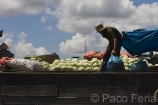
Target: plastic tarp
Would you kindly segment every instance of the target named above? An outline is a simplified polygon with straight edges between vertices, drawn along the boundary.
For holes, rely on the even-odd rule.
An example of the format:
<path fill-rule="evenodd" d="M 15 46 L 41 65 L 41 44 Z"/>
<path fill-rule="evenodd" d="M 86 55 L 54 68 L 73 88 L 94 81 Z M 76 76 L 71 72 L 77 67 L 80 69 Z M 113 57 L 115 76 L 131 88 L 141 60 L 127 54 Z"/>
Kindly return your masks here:
<path fill-rule="evenodd" d="M 132 55 L 136 55 L 150 51 L 158 51 L 158 30 L 156 29 L 154 30 L 140 30 L 138 31 L 136 30 L 128 32 L 126 31 L 122 31 L 123 37 L 122 47 L 126 50 Z"/>

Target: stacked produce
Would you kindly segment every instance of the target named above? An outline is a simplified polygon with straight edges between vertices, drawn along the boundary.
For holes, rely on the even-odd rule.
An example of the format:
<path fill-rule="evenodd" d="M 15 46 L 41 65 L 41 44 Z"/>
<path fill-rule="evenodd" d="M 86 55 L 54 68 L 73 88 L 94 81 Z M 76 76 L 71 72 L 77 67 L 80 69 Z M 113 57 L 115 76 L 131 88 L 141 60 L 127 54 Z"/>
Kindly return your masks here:
<path fill-rule="evenodd" d="M 45 70 L 49 70 L 50 63 L 46 62 L 47 61 L 41 60 L 43 59 L 35 55 L 31 56 L 27 55 L 23 58 L 26 59 L 36 61 L 42 64 Z"/>
<path fill-rule="evenodd" d="M 124 52 L 120 54 L 122 55 L 126 55 L 130 58 L 134 58 L 133 57 L 129 52 Z"/>
<path fill-rule="evenodd" d="M 31 56 L 27 55 L 23 58 L 26 59 L 32 60 L 40 62 L 42 61 L 42 59 L 35 55 Z"/>
<path fill-rule="evenodd" d="M 74 58 L 60 59 L 62 60 L 58 59 L 54 60 L 54 62 L 53 63 L 49 63 L 45 61 L 44 61 L 40 58 L 39 57 L 34 55 L 35 56 L 30 56 L 28 55 L 24 57 L 25 59 L 34 60 L 40 62 L 43 66 L 45 70 L 54 71 L 98 71 L 100 70 L 101 60 L 97 59 L 98 58 L 93 58 L 90 60 L 84 59 L 80 60 L 76 58 Z"/>
<path fill-rule="evenodd" d="M 120 57 L 123 61 L 124 62 L 125 70 L 129 70 L 131 66 L 133 63 L 136 63 L 141 59 L 137 58 L 131 58 L 125 54 L 122 54 Z"/>
<path fill-rule="evenodd" d="M 90 51 L 86 53 L 83 57 L 84 59 L 91 60 L 94 58 L 96 58 L 100 60 L 104 58 L 103 57 L 105 53 L 105 51 L 98 52 L 94 51 Z"/>
<path fill-rule="evenodd" d="M 16 59 L 8 60 L 6 61 L 8 66 L 13 69 L 29 70 L 33 71 L 31 70 L 38 70 L 36 71 L 40 70 L 38 71 L 43 71 L 44 69 L 42 64 L 36 61 L 32 60 L 25 59 L 21 59 L 15 58 Z"/>
<path fill-rule="evenodd" d="M 0 68 L 4 68 L 8 66 L 6 61 L 8 60 L 12 60 L 13 58 L 6 57 L 2 57 L 0 60 Z"/>
<path fill-rule="evenodd" d="M 59 59 L 54 60 L 54 62 L 53 63 L 49 63 L 43 60 L 37 56 L 36 55 L 32 56 L 28 56 L 28 55 L 23 58 L 27 59 L 32 60 L 40 62 L 43 66 L 45 70 L 52 71 L 99 71 L 100 69 L 101 64 L 102 60 L 102 58 L 105 53 L 104 51 L 100 52 L 90 51 L 92 52 L 88 52 L 84 55 L 84 59 L 80 60 L 76 58 L 71 58 L 63 59 L 59 60 Z M 140 59 L 136 57 L 131 56 L 128 52 L 124 52 L 123 54 L 122 52 L 120 58 L 123 60 L 126 72 L 127 70 L 128 72 L 132 64 L 136 63 L 141 60 Z M 158 67 L 158 64 L 156 64 L 154 65 L 150 63 L 146 60 L 145 60 L 149 68 L 155 69 L 155 67 Z M 100 56 L 97 56 L 98 55 Z"/>
<path fill-rule="evenodd" d="M 127 72 L 130 68 L 132 64 L 136 63 L 141 60 L 142 59 L 140 59 L 137 57 L 131 57 L 130 55 L 130 57 L 125 54 L 123 54 L 119 57 L 123 60 L 125 68 L 126 71 L 127 69 Z M 144 59 L 143 61 L 145 61 L 149 68 L 149 70 L 157 70 L 158 68 L 158 64 L 153 65 L 153 64 L 148 62 L 148 61 Z"/>
<path fill-rule="evenodd" d="M 75 58 L 71 59 L 69 58 L 65 60 L 64 59 L 60 60 L 55 60 L 51 65 L 50 63 L 50 68 L 48 69 L 52 71 L 56 70 L 69 71 L 98 71 L 100 70 L 101 60 L 100 60 L 96 58 L 94 58 L 91 60 L 90 61 L 86 59 L 79 60 Z"/>
<path fill-rule="evenodd" d="M 90 51 L 86 53 L 83 57 L 84 59 L 91 60 L 94 58 L 96 58 L 100 60 L 104 58 L 103 57 L 106 52 L 104 51 L 99 52 L 95 51 Z M 119 55 L 126 55 L 130 58 L 134 58 L 133 57 L 131 54 L 127 52 L 124 52 Z"/>

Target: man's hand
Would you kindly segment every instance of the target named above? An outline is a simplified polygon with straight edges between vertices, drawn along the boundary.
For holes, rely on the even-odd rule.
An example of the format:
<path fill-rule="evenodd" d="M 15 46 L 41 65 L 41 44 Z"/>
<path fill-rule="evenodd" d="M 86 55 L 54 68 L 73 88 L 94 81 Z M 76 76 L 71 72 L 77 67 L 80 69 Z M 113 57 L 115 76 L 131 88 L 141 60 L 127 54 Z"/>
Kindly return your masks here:
<path fill-rule="evenodd" d="M 116 57 L 117 54 L 115 50 L 112 50 L 112 51 L 111 55 L 115 55 Z"/>

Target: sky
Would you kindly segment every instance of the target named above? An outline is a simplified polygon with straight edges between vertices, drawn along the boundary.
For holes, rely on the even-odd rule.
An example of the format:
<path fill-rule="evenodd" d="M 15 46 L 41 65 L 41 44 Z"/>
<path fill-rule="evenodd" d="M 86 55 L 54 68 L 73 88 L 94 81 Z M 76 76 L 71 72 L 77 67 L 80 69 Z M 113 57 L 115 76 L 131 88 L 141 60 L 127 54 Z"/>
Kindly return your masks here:
<path fill-rule="evenodd" d="M 82 58 L 85 52 L 92 51 L 105 51 L 108 44 L 108 41 L 99 34 L 95 32 L 95 23 L 101 22 L 103 25 L 116 27 L 120 31 L 132 31 L 139 28 L 144 28 L 148 30 L 153 29 L 158 29 L 158 0 L 92 0 L 74 0 L 0 0 L 0 30 L 3 30 L 3 37 L 0 38 L 0 43 L 4 42 L 10 46 L 10 51 L 15 54 L 15 58 L 22 58 L 27 55 L 39 55 L 50 54 L 54 53 L 58 54 L 61 59 L 65 59 L 74 56 L 79 56 Z M 121 48 L 121 52 L 125 52 L 125 49 Z M 88 48 L 85 50 L 85 46 Z"/>

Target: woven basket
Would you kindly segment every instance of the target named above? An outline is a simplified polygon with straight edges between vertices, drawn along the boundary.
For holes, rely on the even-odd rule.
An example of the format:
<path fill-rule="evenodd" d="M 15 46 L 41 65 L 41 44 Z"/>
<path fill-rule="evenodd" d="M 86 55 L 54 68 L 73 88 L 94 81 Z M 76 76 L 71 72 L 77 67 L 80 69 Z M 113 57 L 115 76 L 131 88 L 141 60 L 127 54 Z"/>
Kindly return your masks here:
<path fill-rule="evenodd" d="M 54 60 L 59 59 L 60 59 L 58 55 L 56 53 L 50 54 L 49 54 L 37 56 L 40 58 L 44 61 L 48 62 L 49 63 L 53 63 Z"/>

